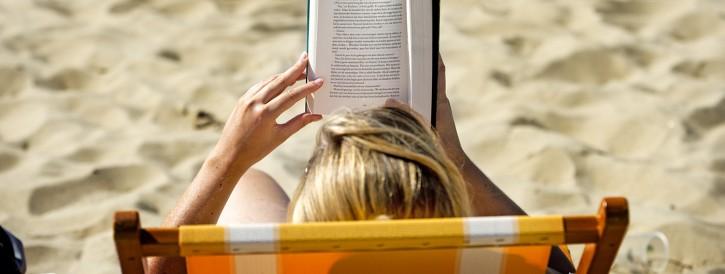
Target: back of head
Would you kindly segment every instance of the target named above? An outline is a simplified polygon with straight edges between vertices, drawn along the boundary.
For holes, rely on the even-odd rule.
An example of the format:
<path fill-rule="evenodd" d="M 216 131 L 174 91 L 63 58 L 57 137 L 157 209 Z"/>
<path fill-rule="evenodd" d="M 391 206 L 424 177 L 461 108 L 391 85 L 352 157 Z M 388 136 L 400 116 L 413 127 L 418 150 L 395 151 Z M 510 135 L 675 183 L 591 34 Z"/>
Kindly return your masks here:
<path fill-rule="evenodd" d="M 433 131 L 425 124 L 406 111 L 395 108 L 385 107 L 355 112 L 349 112 L 335 116 L 323 125 L 318 135 L 317 146 L 309 163 L 308 169 L 292 199 L 290 206 L 290 221 L 297 222 L 359 220 L 373 219 L 383 216 L 394 219 L 415 218 L 461 217 L 470 215 L 470 206 L 465 184 L 458 170 L 446 155 Z"/>

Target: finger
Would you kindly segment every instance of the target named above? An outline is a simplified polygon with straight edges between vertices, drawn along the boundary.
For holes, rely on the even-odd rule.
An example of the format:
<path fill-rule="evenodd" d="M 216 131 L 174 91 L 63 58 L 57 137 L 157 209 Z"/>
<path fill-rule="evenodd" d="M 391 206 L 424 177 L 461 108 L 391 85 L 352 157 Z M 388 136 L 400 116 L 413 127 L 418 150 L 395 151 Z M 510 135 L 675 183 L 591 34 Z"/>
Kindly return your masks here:
<path fill-rule="evenodd" d="M 275 115 L 279 115 L 291 107 L 297 102 L 316 91 L 320 89 L 324 82 L 323 79 L 317 79 L 317 80 L 310 82 L 286 92 L 270 101 L 267 106 L 271 112 Z"/>
<path fill-rule="evenodd" d="M 252 86 L 249 90 L 249 92 L 256 93 L 267 85 L 272 81 L 278 77 L 279 77 L 279 74 L 276 74 Z"/>
<path fill-rule="evenodd" d="M 388 99 L 387 99 L 384 105 L 384 106 L 388 107 L 392 107 L 401 109 L 409 112 L 412 110 L 409 105 L 399 100 L 392 98 Z"/>
<path fill-rule="evenodd" d="M 285 89 L 296 82 L 298 78 L 302 75 L 307 65 L 307 54 L 303 53 L 295 64 L 286 71 L 280 75 L 260 91 L 260 95 L 264 104 L 270 101 L 281 93 Z"/>
<path fill-rule="evenodd" d="M 281 132 L 285 139 L 297 132 L 304 127 L 309 124 L 313 122 L 318 121 L 322 119 L 322 115 L 318 114 L 306 113 L 301 113 L 287 122 L 278 126 Z"/>
<path fill-rule="evenodd" d="M 401 110 L 405 111 L 409 113 L 417 119 L 423 124 L 426 124 L 421 122 L 426 121 L 421 114 L 414 110 L 412 107 L 405 103 L 399 100 L 393 98 L 389 98 L 391 99 L 386 100 L 384 106 L 389 107 L 397 108 Z"/>
<path fill-rule="evenodd" d="M 297 81 L 304 80 L 307 78 L 307 68 L 305 68 L 305 69 L 301 75 L 297 78 Z"/>

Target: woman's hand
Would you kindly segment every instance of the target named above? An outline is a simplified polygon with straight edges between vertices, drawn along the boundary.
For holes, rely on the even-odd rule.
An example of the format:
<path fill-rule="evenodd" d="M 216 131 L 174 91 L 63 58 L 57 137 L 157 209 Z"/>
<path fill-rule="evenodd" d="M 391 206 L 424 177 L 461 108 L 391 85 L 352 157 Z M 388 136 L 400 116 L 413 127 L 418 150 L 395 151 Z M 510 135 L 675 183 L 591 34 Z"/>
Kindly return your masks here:
<path fill-rule="evenodd" d="M 436 128 L 441 139 L 442 144 L 448 155 L 459 168 L 466 162 L 467 157 L 461 146 L 453 117 L 451 106 L 448 98 L 446 94 L 446 76 L 445 65 L 440 54 L 439 53 L 438 64 L 437 98 L 436 115 Z"/>
<path fill-rule="evenodd" d="M 274 76 L 253 86 L 240 98 L 225 125 L 219 141 L 213 150 L 212 155 L 235 168 L 247 168 L 263 158 L 292 135 L 308 124 L 321 119 L 322 115 L 307 113 L 302 113 L 285 123 L 280 125 L 276 121 L 281 114 L 299 101 L 320 88 L 324 82 L 321 78 L 296 88 L 285 90 L 296 82 L 305 78 L 305 69 L 308 61 L 307 54 L 303 52 L 296 64 L 283 73 Z"/>
<path fill-rule="evenodd" d="M 303 54 L 296 64 L 283 73 L 272 77 L 253 86 L 240 98 L 225 125 L 219 141 L 209 157 L 165 221 L 166 226 L 176 226 L 190 224 L 212 224 L 217 222 L 219 216 L 236 184 L 248 168 L 268 154 L 293 134 L 309 123 L 320 120 L 321 116 L 308 113 L 303 113 L 283 124 L 277 124 L 276 119 L 295 103 L 318 89 L 322 86 L 322 79 L 285 91 L 290 86 L 299 80 L 304 79 L 304 73 L 307 62 L 307 55 Z M 156 257 L 147 259 L 149 273 L 186 273 L 184 258 L 166 258 Z"/>
<path fill-rule="evenodd" d="M 443 147 L 449 157 L 459 168 L 463 166 L 467 160 L 467 157 L 461 146 L 457 133 L 450 103 L 446 95 L 446 83 L 445 66 L 439 53 L 438 64 L 438 70 L 436 118 L 436 129 L 439 135 Z M 422 115 L 416 112 L 407 104 L 395 99 L 390 99 L 386 101 L 385 106 L 394 107 L 409 111 L 423 121 Z"/>

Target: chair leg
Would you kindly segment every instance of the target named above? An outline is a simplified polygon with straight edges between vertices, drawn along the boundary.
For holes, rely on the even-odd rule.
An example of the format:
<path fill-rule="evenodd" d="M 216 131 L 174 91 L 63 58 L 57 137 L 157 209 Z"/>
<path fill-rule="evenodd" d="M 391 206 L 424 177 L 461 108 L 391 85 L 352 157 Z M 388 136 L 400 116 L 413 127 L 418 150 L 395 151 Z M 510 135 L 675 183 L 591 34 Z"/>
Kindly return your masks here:
<path fill-rule="evenodd" d="M 577 273 L 598 274 L 604 274 L 609 273 L 618 250 L 626 232 L 629 221 L 629 215 L 627 199 L 620 197 L 614 198 L 604 198 L 600 205 L 598 216 L 599 219 L 598 230 L 599 237 L 596 243 L 586 245 L 580 261 Z"/>
<path fill-rule="evenodd" d="M 121 268 L 123 274 L 144 274 L 143 259 L 141 248 L 140 227 L 140 221 L 138 212 L 117 212 L 114 216 L 114 238 Z"/>

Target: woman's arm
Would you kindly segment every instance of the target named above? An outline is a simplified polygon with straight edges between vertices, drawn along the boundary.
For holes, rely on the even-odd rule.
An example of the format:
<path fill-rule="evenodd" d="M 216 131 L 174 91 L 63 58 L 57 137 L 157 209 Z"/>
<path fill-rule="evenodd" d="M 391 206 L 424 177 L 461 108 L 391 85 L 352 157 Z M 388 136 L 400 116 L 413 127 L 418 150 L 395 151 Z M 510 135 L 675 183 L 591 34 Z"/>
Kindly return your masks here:
<path fill-rule="evenodd" d="M 293 134 L 308 124 L 321 119 L 321 115 L 302 113 L 285 124 L 277 124 L 276 119 L 296 102 L 320 88 L 322 84 L 321 78 L 285 92 L 287 88 L 299 80 L 304 79 L 304 71 L 307 64 L 307 55 L 303 54 L 295 64 L 285 72 L 253 86 L 240 98 L 224 127 L 220 139 L 204 163 L 201 169 L 165 221 L 165 226 L 178 226 L 188 224 L 215 224 L 232 191 L 242 175 L 255 163 L 263 158 Z M 149 273 L 186 273 L 184 258 L 151 258 L 147 260 Z"/>
<path fill-rule="evenodd" d="M 474 164 L 464 152 L 460 143 L 452 113 L 452 109 L 446 93 L 446 72 L 444 62 L 439 54 L 438 66 L 437 109 L 436 115 L 437 129 L 443 146 L 447 154 L 459 168 L 464 179 L 468 184 L 475 215 L 482 216 L 509 215 L 526 215 L 526 213 L 502 191 Z"/>
<path fill-rule="evenodd" d="M 457 165 L 469 187 L 474 214 L 480 216 L 528 215 L 485 175 L 464 152 L 460 143 L 452 113 L 451 106 L 446 94 L 446 83 L 445 66 L 439 54 L 438 72 L 437 113 L 436 111 L 437 130 L 447 154 Z M 552 251 L 548 266 L 562 273 L 574 273 L 575 269 L 569 260 L 558 247 L 552 247 Z"/>

